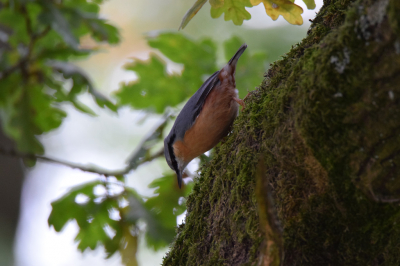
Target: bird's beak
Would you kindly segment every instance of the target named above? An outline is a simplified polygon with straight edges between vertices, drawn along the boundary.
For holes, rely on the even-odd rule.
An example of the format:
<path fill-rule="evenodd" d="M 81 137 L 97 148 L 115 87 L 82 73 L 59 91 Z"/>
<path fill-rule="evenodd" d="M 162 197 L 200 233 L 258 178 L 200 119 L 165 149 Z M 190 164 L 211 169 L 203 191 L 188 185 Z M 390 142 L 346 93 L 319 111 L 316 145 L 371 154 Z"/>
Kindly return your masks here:
<path fill-rule="evenodd" d="M 182 172 L 181 170 L 177 170 L 176 172 L 178 181 L 179 188 L 181 189 L 182 185 L 183 178 L 182 177 Z"/>
<path fill-rule="evenodd" d="M 231 65 L 236 66 L 237 62 L 247 47 L 247 44 L 243 44 L 238 50 L 235 54 L 230 60 L 228 63 L 228 65 Z"/>

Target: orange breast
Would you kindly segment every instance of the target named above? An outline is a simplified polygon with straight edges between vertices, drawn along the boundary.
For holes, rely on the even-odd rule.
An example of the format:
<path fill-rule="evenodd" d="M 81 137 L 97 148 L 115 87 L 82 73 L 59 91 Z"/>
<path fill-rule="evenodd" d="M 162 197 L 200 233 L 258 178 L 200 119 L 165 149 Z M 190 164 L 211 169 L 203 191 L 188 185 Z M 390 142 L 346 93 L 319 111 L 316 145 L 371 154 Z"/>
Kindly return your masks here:
<path fill-rule="evenodd" d="M 185 134 L 183 141 L 178 141 L 174 143 L 174 154 L 183 161 L 188 162 L 214 147 L 223 137 L 227 135 L 235 118 L 237 117 L 239 105 L 232 99 L 238 96 L 233 82 L 225 82 L 213 89 L 208 96 L 204 104 L 201 112 L 197 118 L 194 125 Z"/>

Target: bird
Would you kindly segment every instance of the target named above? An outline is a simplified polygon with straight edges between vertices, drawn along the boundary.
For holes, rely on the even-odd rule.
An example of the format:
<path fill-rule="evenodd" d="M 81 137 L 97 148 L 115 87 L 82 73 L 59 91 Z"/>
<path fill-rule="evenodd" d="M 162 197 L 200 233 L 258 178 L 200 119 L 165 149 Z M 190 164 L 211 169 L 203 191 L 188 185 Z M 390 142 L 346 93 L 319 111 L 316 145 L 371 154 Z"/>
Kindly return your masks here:
<path fill-rule="evenodd" d="M 225 66 L 220 70 L 211 75 L 188 101 L 178 115 L 170 132 L 164 140 L 164 152 L 166 160 L 171 169 L 176 171 L 179 188 L 182 186 L 182 177 L 183 171 L 190 161 L 213 148 L 224 137 L 228 134 L 235 119 L 238 115 L 239 105 L 245 108 L 245 104 L 243 100 L 239 99 L 235 81 L 235 73 L 238 60 L 248 46 L 243 44 Z"/>

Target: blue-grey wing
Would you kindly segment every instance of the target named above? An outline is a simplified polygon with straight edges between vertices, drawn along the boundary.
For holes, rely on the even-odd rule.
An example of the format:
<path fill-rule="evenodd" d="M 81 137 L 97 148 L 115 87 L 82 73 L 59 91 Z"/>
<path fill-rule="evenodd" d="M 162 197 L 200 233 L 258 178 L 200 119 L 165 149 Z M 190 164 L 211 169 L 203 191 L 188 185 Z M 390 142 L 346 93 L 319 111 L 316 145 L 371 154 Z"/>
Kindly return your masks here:
<path fill-rule="evenodd" d="M 200 112 L 202 108 L 207 97 L 213 88 L 220 82 L 218 77 L 219 71 L 217 71 L 205 81 L 201 87 L 197 91 L 188 101 L 183 108 L 177 118 L 169 134 L 164 141 L 164 152 L 166 160 L 171 169 L 177 170 L 177 164 L 172 145 L 177 140 L 182 140 L 187 130 L 191 128 Z"/>
<path fill-rule="evenodd" d="M 174 131 L 176 135 L 176 139 L 183 139 L 185 132 L 191 128 L 202 109 L 206 99 L 209 94 L 214 87 L 220 82 L 218 77 L 219 71 L 217 71 L 205 81 L 201 87 L 197 91 L 188 101 L 183 108 L 177 118 L 173 127 L 170 134 Z"/>

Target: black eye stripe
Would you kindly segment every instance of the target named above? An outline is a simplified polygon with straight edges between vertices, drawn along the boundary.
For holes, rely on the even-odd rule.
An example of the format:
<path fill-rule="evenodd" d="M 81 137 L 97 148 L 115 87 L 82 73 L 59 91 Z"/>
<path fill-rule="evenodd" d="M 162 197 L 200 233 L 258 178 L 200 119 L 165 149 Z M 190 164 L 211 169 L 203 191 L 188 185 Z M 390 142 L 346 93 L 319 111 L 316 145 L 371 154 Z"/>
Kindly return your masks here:
<path fill-rule="evenodd" d="M 176 172 L 177 171 L 179 170 L 178 167 L 175 155 L 173 151 L 173 144 L 176 137 L 176 136 L 177 135 L 173 134 L 170 139 L 168 143 L 168 149 L 170 156 L 172 165 Z"/>

